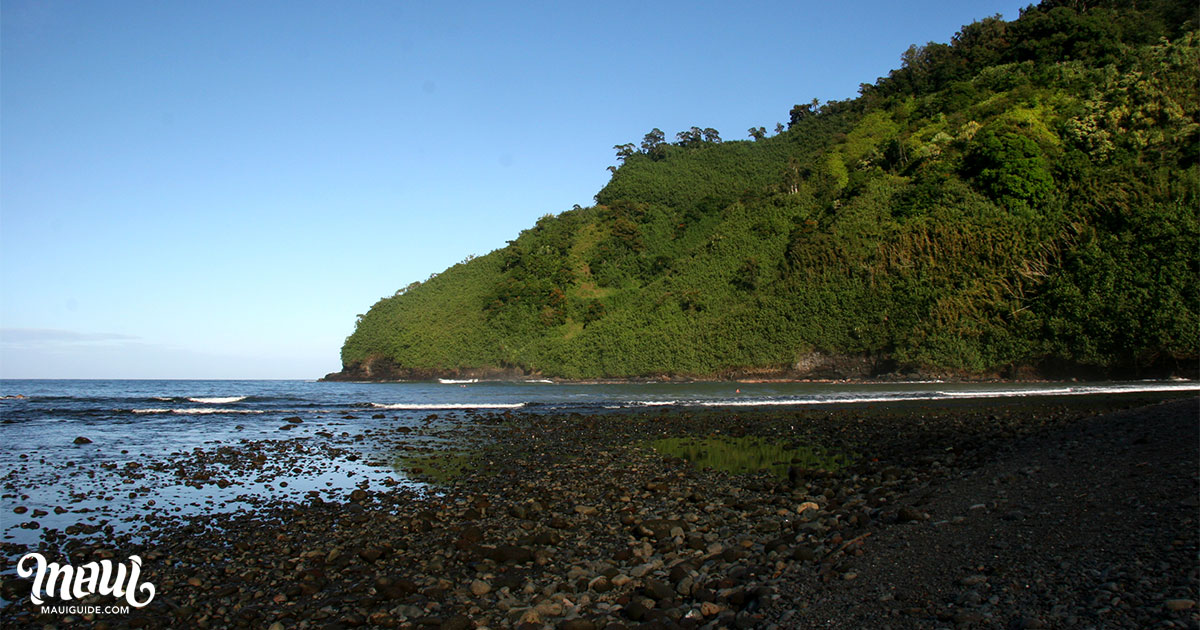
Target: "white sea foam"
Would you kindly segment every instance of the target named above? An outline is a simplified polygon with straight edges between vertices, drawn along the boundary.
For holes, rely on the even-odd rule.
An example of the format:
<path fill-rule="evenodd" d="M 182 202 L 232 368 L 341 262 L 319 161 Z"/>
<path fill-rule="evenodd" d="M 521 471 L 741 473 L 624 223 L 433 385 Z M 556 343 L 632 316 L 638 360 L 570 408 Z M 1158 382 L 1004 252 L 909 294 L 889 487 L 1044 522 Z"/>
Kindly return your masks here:
<path fill-rule="evenodd" d="M 1074 389 L 1067 386 L 1066 388 L 1032 389 L 964 391 L 939 391 L 936 395 L 949 398 L 985 398 L 1008 397 L 1018 397 L 1048 395 L 1063 395 L 1081 393 Z"/>
<path fill-rule="evenodd" d="M 842 404 L 872 402 L 888 402 L 922 400 L 930 400 L 936 397 L 931 395 L 915 395 L 911 396 L 886 396 L 864 397 L 820 398 L 774 399 L 759 400 L 749 399 L 722 401 L 702 401 L 694 403 L 700 406 L 725 407 L 762 406 L 822 405 L 827 404 Z"/>
<path fill-rule="evenodd" d="M 871 396 L 794 398 L 782 399 L 746 399 L 711 401 L 679 402 L 673 404 L 723 407 L 758 406 L 816 405 L 857 403 L 989 398 L 1035 397 L 1040 396 L 1142 393 L 1176 391 L 1200 391 L 1200 383 L 1189 382 L 1185 384 L 1160 382 L 1152 384 L 1084 386 L 1061 388 L 1042 388 L 991 390 L 915 392 L 911 393 L 881 393 Z M 671 404 L 661 402 L 645 403 L 639 402 L 635 404 Z"/>
<path fill-rule="evenodd" d="M 191 402 L 207 404 L 226 404 L 238 402 L 245 400 L 247 396 L 237 396 L 233 397 L 194 397 L 186 399 Z"/>
<path fill-rule="evenodd" d="M 133 409 L 131 413 L 140 414 L 172 414 L 195 415 L 220 414 L 261 414 L 266 412 L 262 410 L 232 409 L 226 408 L 148 408 L 144 409 Z"/>
<path fill-rule="evenodd" d="M 514 409 L 524 407 L 526 403 L 483 403 L 479 404 L 461 403 L 398 403 L 394 404 L 370 403 L 373 408 L 400 410 L 430 410 L 453 409 Z"/>

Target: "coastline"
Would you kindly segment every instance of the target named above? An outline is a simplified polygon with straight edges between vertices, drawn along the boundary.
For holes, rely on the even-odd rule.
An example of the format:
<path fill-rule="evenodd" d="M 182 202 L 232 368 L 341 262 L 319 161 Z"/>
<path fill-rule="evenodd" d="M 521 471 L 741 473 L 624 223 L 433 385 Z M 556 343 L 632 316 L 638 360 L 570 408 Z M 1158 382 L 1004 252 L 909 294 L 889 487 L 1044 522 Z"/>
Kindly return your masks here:
<path fill-rule="evenodd" d="M 375 358 L 345 366 L 340 371 L 327 374 L 317 380 L 329 382 L 429 382 L 444 379 L 513 382 L 532 380 L 549 380 L 556 383 L 583 384 L 698 383 L 710 382 L 753 383 L 892 383 L 937 382 L 965 383 L 1044 382 L 1058 381 L 1077 382 L 1117 380 L 1167 379 L 1200 380 L 1200 363 L 1193 359 L 1176 365 L 1156 365 L 1138 369 L 1126 368 L 1103 369 L 1095 366 L 1073 365 L 1014 365 L 1000 371 L 986 372 L 911 367 L 903 368 L 893 361 L 867 355 L 838 355 L 812 353 L 794 364 L 785 366 L 731 368 L 708 374 L 687 374 L 665 373 L 624 377 L 567 378 L 518 367 L 418 368 L 400 366 L 389 359 Z"/>
<path fill-rule="evenodd" d="M 274 503 L 253 511 L 185 519 L 152 532 L 148 540 L 66 543 L 75 563 L 102 553 L 141 554 L 160 596 L 130 617 L 95 618 L 92 627 L 269 626 L 444 628 L 550 627 L 583 630 L 653 624 L 657 627 L 936 627 L 947 624 L 1046 627 L 1081 624 L 1144 625 L 1162 621 L 1195 624 L 1196 476 L 1200 423 L 1195 395 L 1139 395 L 841 405 L 816 409 L 665 409 L 604 415 L 468 414 L 447 429 L 460 437 L 457 447 L 423 453 L 434 461 L 466 454 L 463 474 L 430 494 L 407 487 L 367 486 L 338 499 Z M 844 470 L 794 470 L 790 478 L 703 470 L 644 447 L 651 438 L 700 435 L 755 436 L 854 454 L 854 462 Z M 40 616 L 5 575 L 5 625 L 58 623 L 60 618 Z M 365 438 L 392 445 L 412 436 L 381 430 Z"/>

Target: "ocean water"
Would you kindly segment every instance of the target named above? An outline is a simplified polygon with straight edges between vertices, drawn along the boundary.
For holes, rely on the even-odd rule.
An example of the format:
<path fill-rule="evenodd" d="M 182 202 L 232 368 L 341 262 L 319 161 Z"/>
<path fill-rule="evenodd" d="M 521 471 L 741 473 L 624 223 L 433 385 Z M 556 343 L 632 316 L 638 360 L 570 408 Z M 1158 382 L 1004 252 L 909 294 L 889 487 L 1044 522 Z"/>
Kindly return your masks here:
<path fill-rule="evenodd" d="M 45 531 L 98 530 L 97 535 L 153 529 L 166 518 L 250 509 L 274 499 L 337 498 L 357 487 L 421 486 L 395 464 L 395 453 L 369 436 L 407 427 L 407 446 L 439 446 L 438 432 L 469 426 L 477 412 L 604 412 L 672 406 L 795 406 L 923 400 L 1024 397 L 1113 393 L 1200 391 L 1197 382 L 1039 383 L 1004 384 L 894 383 L 704 383 L 558 384 L 544 381 L 431 383 L 330 383 L 306 381 L 102 380 L 0 380 L 0 542 L 35 543 Z"/>

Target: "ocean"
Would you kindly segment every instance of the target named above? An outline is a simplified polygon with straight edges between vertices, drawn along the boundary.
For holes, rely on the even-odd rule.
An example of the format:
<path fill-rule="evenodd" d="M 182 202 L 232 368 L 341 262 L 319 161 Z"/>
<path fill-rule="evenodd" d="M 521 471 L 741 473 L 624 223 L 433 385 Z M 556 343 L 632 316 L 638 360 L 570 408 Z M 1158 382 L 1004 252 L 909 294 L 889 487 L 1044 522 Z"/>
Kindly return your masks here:
<path fill-rule="evenodd" d="M 400 485 L 418 489 L 425 487 L 401 465 L 396 444 L 372 437 L 404 431 L 406 449 L 437 449 L 454 439 L 455 431 L 476 421 L 482 413 L 607 413 L 661 407 L 718 407 L 791 406 L 1103 394 L 1200 391 L 1199 383 L 1158 381 L 1091 383 L 668 383 L 562 384 L 549 382 L 335 383 L 304 381 L 130 380 L 0 380 L 0 542 L 34 545 L 39 541 L 80 535 L 149 532 L 168 519 L 248 509 L 278 500 L 337 499 L 356 488 Z"/>

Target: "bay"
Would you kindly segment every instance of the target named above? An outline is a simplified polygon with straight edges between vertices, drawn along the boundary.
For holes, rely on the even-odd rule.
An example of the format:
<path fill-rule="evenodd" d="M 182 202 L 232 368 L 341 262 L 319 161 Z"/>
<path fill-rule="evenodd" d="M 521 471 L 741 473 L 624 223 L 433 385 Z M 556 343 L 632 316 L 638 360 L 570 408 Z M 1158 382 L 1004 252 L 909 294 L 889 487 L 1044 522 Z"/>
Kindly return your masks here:
<path fill-rule="evenodd" d="M 337 500 L 358 487 L 402 486 L 428 489 L 396 463 L 396 443 L 383 442 L 374 436 L 403 430 L 405 448 L 437 449 L 489 413 L 617 413 L 636 409 L 860 404 L 1048 396 L 1198 391 L 1196 382 L 1152 381 L 1092 383 L 689 383 L 667 382 L 621 383 L 488 382 L 334 383 L 307 381 L 145 380 L 0 380 L 0 542 L 32 545 L 47 537 L 150 532 L 168 519 L 245 510 L 277 501 Z"/>

